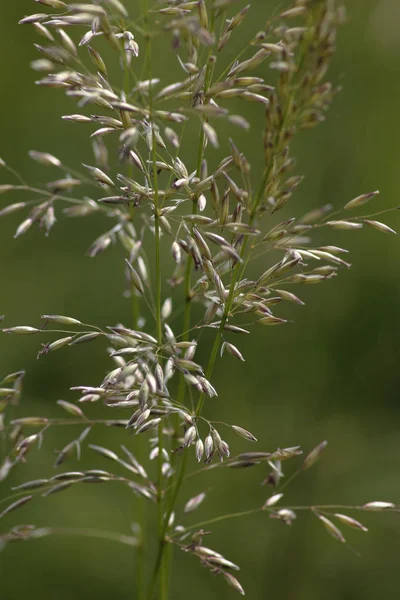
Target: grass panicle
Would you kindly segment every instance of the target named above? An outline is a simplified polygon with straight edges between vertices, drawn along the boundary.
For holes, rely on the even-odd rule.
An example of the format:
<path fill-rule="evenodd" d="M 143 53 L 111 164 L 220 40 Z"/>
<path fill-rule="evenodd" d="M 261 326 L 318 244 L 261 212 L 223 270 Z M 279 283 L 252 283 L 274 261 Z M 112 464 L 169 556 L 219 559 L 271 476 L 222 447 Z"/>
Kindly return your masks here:
<path fill-rule="evenodd" d="M 177 548 L 192 556 L 241 594 L 245 592 L 234 574 L 240 567 L 202 542 L 211 524 L 260 512 L 291 526 L 300 512 L 312 511 L 332 537 L 347 543 L 336 523 L 366 532 L 366 526 L 342 511 L 399 511 L 392 502 L 372 501 L 359 506 L 282 506 L 283 489 L 320 459 L 328 442 L 324 441 L 302 458 L 300 447 L 244 452 L 241 445 L 258 440 L 245 426 L 212 421 L 214 398 L 225 393 L 214 387 L 213 374 L 217 361 L 246 361 L 240 340 L 259 326 L 286 326 L 279 307 L 284 302 L 302 306 L 301 285 L 325 283 L 352 265 L 341 257 L 348 251 L 331 243 L 335 229 L 351 232 L 368 226 L 384 233 L 395 233 L 389 226 L 373 218 L 389 210 L 357 216 L 358 208 L 379 202 L 377 190 L 343 200 L 342 207 L 322 206 L 304 214 L 290 203 L 304 177 L 297 173 L 292 139 L 322 124 L 339 88 L 326 78 L 335 49 L 338 27 L 346 20 L 341 0 L 297 0 L 273 17 L 258 5 L 264 27 L 247 39 L 241 29 L 251 5 L 239 7 L 233 0 L 142 2 L 139 9 L 121 0 L 104 0 L 75 5 L 58 0 L 39 0 L 44 12 L 23 17 L 19 24 L 36 29 L 40 43 L 34 45 L 40 56 L 31 63 L 41 87 L 61 89 L 77 108 L 61 118 L 77 127 L 85 128 L 93 150 L 93 161 L 72 168 L 49 152 L 29 150 L 30 158 L 51 173 L 49 181 L 34 187 L 1 158 L 0 166 L 11 178 L 0 189 L 11 201 L 0 209 L 0 217 L 22 214 L 14 238 L 28 238 L 33 227 L 53 236 L 63 218 L 104 217 L 104 233 L 88 243 L 88 255 L 94 258 L 116 244 L 122 249 L 115 267 L 124 272 L 133 318 L 106 329 L 63 315 L 43 315 L 36 325 L 8 325 L 1 331 L 7 335 L 37 335 L 39 359 L 79 344 L 103 344 L 109 358 L 110 371 L 93 386 L 72 387 L 70 401 L 57 400 L 60 417 L 33 416 L 11 417 L 11 408 L 19 403 L 25 372 L 9 373 L 0 384 L 0 434 L 3 439 L 3 454 L 0 458 L 0 481 L 38 450 L 49 429 L 67 426 L 72 438 L 58 453 L 54 466 L 64 468 L 70 458 L 88 452 L 123 470 L 124 476 L 107 470 L 69 471 L 16 485 L 1 501 L 1 548 L 14 541 L 66 534 L 93 536 L 134 546 L 137 553 L 136 599 L 170 598 L 171 550 Z M 137 521 L 131 535 L 95 530 L 10 525 L 9 513 L 22 512 L 26 502 L 41 502 L 41 497 L 91 483 L 124 485 L 138 497 Z M 196 511 L 212 494 L 203 491 L 178 506 L 187 478 L 214 469 L 242 469 L 259 468 L 260 478 L 272 488 L 263 505 L 189 524 L 181 517 Z M 174 54 L 181 74 L 178 81 L 155 69 L 153 57 L 155 42 Z M 158 522 L 158 554 L 154 556 L 150 580 L 146 580 L 148 518 Z M 110 449 L 96 444 L 96 433 L 102 426 L 118 428 L 122 447 Z M 258 146 L 261 165 L 252 165 L 240 147 L 248 134 Z M 251 102 L 258 129 L 249 134 L 250 123 L 237 110 Z M 202 364 L 197 349 L 207 344 L 201 334 L 207 328 L 215 337 L 207 349 L 208 364 Z M 196 160 L 183 153 L 191 130 Z M 101 419 L 90 417 L 93 402 L 101 405 L 104 415 Z M 189 473 L 189 454 L 201 465 Z M 228 46 L 236 52 L 234 60 L 226 60 Z"/>

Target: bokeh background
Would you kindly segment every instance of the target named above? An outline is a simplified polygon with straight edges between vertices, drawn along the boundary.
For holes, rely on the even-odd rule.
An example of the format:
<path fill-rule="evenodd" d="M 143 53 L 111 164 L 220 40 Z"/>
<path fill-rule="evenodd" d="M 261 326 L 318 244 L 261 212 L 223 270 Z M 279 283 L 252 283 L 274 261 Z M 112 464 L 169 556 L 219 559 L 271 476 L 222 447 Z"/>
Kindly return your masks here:
<path fill-rule="evenodd" d="M 307 451 L 322 440 L 330 440 L 322 461 L 288 488 L 286 503 L 361 503 L 373 500 L 391 500 L 400 504 L 399 403 L 399 352 L 400 246 L 397 237 L 366 229 L 352 233 L 335 232 L 330 241 L 349 248 L 353 268 L 326 284 L 298 290 L 307 306 L 288 309 L 285 316 L 296 321 L 284 327 L 258 330 L 240 343 L 247 363 L 238 363 L 228 356 L 218 362 L 213 382 L 220 391 L 220 399 L 209 402 L 209 413 L 249 428 L 260 438 L 258 448 L 266 450 L 299 444 Z M 301 135 L 296 144 L 297 172 L 307 175 L 287 213 L 288 217 L 330 201 L 338 207 L 360 193 L 380 188 L 377 206 L 384 208 L 400 203 L 400 110 L 400 5 L 394 0 L 348 0 L 349 23 L 341 29 L 330 78 L 343 86 L 323 126 Z M 209 544 L 242 566 L 240 578 L 249 598 L 256 600 L 277 596 L 283 600 L 371 600 L 397 597 L 400 554 L 400 522 L 397 514 L 362 514 L 371 532 L 345 531 L 354 552 L 329 537 L 313 515 L 302 514 L 291 528 L 262 515 L 215 524 Z M 36 324 L 41 313 L 68 314 L 85 321 L 103 325 L 130 321 L 130 302 L 123 297 L 122 255 L 114 248 L 92 260 L 85 253 L 91 241 L 105 229 L 101 219 L 59 220 L 48 238 L 35 230 L 15 241 L 12 237 L 20 216 L 5 217 L 0 224 L 0 313 L 6 315 L 5 325 Z M 38 6 L 29 0 L 2 1 L 0 28 L 0 155 L 33 183 L 49 174 L 26 157 L 29 149 L 49 151 L 73 167 L 90 160 L 91 150 L 86 128 L 61 122 L 60 115 L 76 112 L 74 104 L 59 91 L 33 85 L 37 74 L 29 70 L 29 62 L 36 56 L 31 43 L 37 40 L 30 26 L 17 26 L 18 19 L 37 10 Z M 134 597 L 135 561 L 133 549 L 113 542 L 73 537 L 56 537 L 10 545 L 0 554 L 0 595 L 2 599 L 81 600 L 88 598 L 123 600 Z M 2 336 L 0 340 L 0 375 L 26 368 L 25 397 L 18 414 L 61 416 L 56 399 L 75 400 L 69 386 L 98 383 L 110 367 L 102 344 L 76 347 L 36 360 L 39 338 Z M 128 534 L 137 509 L 137 500 L 125 488 L 108 486 L 76 487 L 61 494 L 38 500 L 2 520 L 1 532 L 20 522 L 59 527 L 94 527 Z M 197 520 L 259 505 L 270 492 L 259 484 L 267 473 L 254 469 L 247 471 L 221 471 L 191 479 L 181 499 L 207 489 L 209 498 L 193 517 Z M 202 569 L 195 559 L 177 551 L 175 557 L 173 599 L 232 598 L 235 592 Z M 32 454 L 29 462 L 0 484 L 2 498 L 17 483 L 52 473 L 53 448 L 61 448 L 72 436 L 71 431 L 57 430 L 47 438 L 41 451 Z M 245 39 L 258 28 L 278 3 L 255 1 L 241 32 Z M 124 432 L 92 432 L 91 442 L 117 447 L 117 442 L 136 444 Z M 172 52 L 160 52 L 153 71 L 172 78 L 178 73 Z M 257 165 L 257 128 L 240 137 L 242 148 Z M 110 464 L 86 450 L 82 467 L 110 468 Z M 384 220 L 400 231 L 400 213 L 394 211 Z M 237 452 L 249 447 L 238 438 L 229 439 Z M 189 149 L 188 164 L 195 164 L 194 152 Z M 8 174 L 0 173 L 1 183 L 9 183 Z M 202 357 L 205 361 L 209 349 L 204 346 Z M 1 206 L 10 200 L 2 195 Z M 74 460 L 69 467 L 81 468 Z M 150 523 L 156 515 L 149 511 Z"/>

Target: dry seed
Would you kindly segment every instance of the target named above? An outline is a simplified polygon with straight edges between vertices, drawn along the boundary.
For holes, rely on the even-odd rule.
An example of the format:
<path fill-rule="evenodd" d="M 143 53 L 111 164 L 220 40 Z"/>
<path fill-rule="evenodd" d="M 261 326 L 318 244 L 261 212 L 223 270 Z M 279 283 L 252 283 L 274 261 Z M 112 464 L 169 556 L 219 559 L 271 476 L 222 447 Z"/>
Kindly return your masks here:
<path fill-rule="evenodd" d="M 108 449 L 100 446 L 90 444 L 87 446 L 99 454 L 111 460 L 118 462 L 119 458 L 115 453 Z"/>
<path fill-rule="evenodd" d="M 347 203 L 344 207 L 345 210 L 348 210 L 360 207 L 376 196 L 379 195 L 379 190 L 376 190 L 376 191 L 368 193 L 363 194 L 355 198 Z"/>
<path fill-rule="evenodd" d="M 151 429 L 153 429 L 158 426 L 158 425 L 161 421 L 161 418 L 155 418 L 145 423 L 139 428 L 138 428 L 136 432 L 137 434 L 142 433 Z"/>
<path fill-rule="evenodd" d="M 328 443 L 327 441 L 324 441 L 319 444 L 306 456 L 302 465 L 302 470 L 306 470 L 314 465 L 319 459 L 320 455 L 322 452 L 326 447 Z"/>
<path fill-rule="evenodd" d="M 45 486 L 48 485 L 49 481 L 48 479 L 39 479 L 37 480 L 30 481 L 19 485 L 12 488 L 13 491 L 30 490 L 37 489 Z"/>
<path fill-rule="evenodd" d="M 346 515 L 335 513 L 335 517 L 337 518 L 343 523 L 353 528 L 361 530 L 365 532 L 369 532 L 368 531 L 367 527 L 366 527 L 358 521 Z"/>
<path fill-rule="evenodd" d="M 371 227 L 383 232 L 396 234 L 397 232 L 385 224 L 377 221 L 369 220 L 363 220 L 363 224 L 364 223 Z"/>
<path fill-rule="evenodd" d="M 269 517 L 279 519 L 287 525 L 291 525 L 296 518 L 296 515 L 294 511 L 290 509 L 281 509 L 279 510 L 271 513 Z"/>
<path fill-rule="evenodd" d="M 326 517 L 322 515 L 317 514 L 317 516 L 322 522 L 330 535 L 341 542 L 345 544 L 346 540 L 340 530 Z"/>
<path fill-rule="evenodd" d="M 5 508 L 0 514 L 0 518 L 4 517 L 7 514 L 15 510 L 24 505 L 28 502 L 34 497 L 30 495 L 19 499 L 14 502 Z"/>
<path fill-rule="evenodd" d="M 22 335 L 39 333 L 42 331 L 38 329 L 28 326 L 15 326 L 17 327 L 8 328 L 1 330 L 5 333 L 18 334 L 22 334 Z"/>
<path fill-rule="evenodd" d="M 247 430 L 243 428 L 238 426 L 232 425 L 232 429 L 241 437 L 250 441 L 255 442 L 257 441 L 257 439 L 252 433 Z"/>
<path fill-rule="evenodd" d="M 273 506 L 278 503 L 281 498 L 283 497 L 283 493 L 279 493 L 277 494 L 276 494 L 267 499 L 267 500 L 263 506 L 262 508 L 265 509 L 270 507 Z"/>
<path fill-rule="evenodd" d="M 354 222 L 343 220 L 340 220 L 336 221 L 328 221 L 326 224 L 336 229 L 350 230 L 354 229 L 358 229 L 362 228 L 363 224 L 359 222 Z"/>
<path fill-rule="evenodd" d="M 370 511 L 381 511 L 388 510 L 396 508 L 396 505 L 390 502 L 377 501 L 373 501 L 365 504 L 362 507 L 362 509 Z"/>
<path fill-rule="evenodd" d="M 223 571 L 222 573 L 224 577 L 228 584 L 242 595 L 245 595 L 245 592 L 243 588 L 237 579 L 231 574 Z"/>
<path fill-rule="evenodd" d="M 200 493 L 200 494 L 192 498 L 185 504 L 184 508 L 184 512 L 187 513 L 191 512 L 197 509 L 204 500 L 206 496 L 206 494 L 204 493 Z"/>
<path fill-rule="evenodd" d="M 222 354 L 224 349 L 226 349 L 228 353 L 235 357 L 244 362 L 245 360 L 243 356 L 236 346 L 228 342 L 224 342 L 224 343 L 221 348 L 221 356 Z"/>
<path fill-rule="evenodd" d="M 73 481 L 67 482 L 69 481 L 65 481 L 51 488 L 43 493 L 42 496 L 45 497 L 55 493 L 57 493 L 65 490 L 72 486 L 75 482 Z"/>

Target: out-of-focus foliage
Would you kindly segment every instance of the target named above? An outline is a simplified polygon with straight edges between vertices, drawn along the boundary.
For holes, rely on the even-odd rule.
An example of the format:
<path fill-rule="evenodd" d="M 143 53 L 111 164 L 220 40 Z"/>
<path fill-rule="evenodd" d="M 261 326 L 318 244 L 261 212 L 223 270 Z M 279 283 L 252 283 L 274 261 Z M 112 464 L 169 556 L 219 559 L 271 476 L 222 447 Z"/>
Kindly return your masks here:
<path fill-rule="evenodd" d="M 400 248 L 398 239 L 365 229 L 350 236 L 343 231 L 343 245 L 351 249 L 352 272 L 343 271 L 337 279 L 302 294 L 307 306 L 289 310 L 286 317 L 296 322 L 252 336 L 251 343 L 241 345 L 247 364 L 218 365 L 214 380 L 221 394 L 215 405 L 229 403 L 232 422 L 241 422 L 257 435 L 265 450 L 300 444 L 307 450 L 326 438 L 330 443 L 319 463 L 290 488 L 290 504 L 334 501 L 351 504 L 384 498 L 400 503 L 398 437 L 400 412 L 398 407 L 399 371 L 398 366 L 400 277 L 398 263 Z M 326 201 L 340 206 L 363 191 L 380 188 L 379 207 L 385 208 L 400 202 L 398 167 L 400 163 L 398 98 L 400 93 L 400 9 L 394 0 L 354 0 L 348 3 L 350 22 L 341 29 L 330 79 L 343 85 L 324 125 L 303 135 L 297 142 L 298 172 L 307 174 L 295 201 L 310 209 Z M 381 595 L 394 598 L 397 588 L 398 536 L 400 527 L 394 515 L 372 515 L 368 515 L 369 536 L 357 532 L 347 536 L 361 557 L 329 538 L 314 517 L 304 515 L 291 528 L 259 515 L 240 521 L 230 521 L 214 526 L 213 545 L 243 567 L 241 581 L 251 599 L 278 595 L 283 599 L 374 599 Z M 56 225 L 58 231 L 47 238 L 35 232 L 14 242 L 12 238 L 19 216 L 0 222 L 0 313 L 8 315 L 6 323 L 35 323 L 41 313 L 66 314 L 103 325 L 129 319 L 130 305 L 122 295 L 122 272 L 114 268 L 117 249 L 92 260 L 85 255 L 89 240 L 102 232 L 101 223 L 68 220 Z M 40 179 L 40 168 L 26 157 L 28 149 L 47 150 L 72 166 L 92 153 L 85 132 L 61 121 L 60 116 L 74 111 L 62 92 L 33 86 L 36 74 L 29 70 L 34 32 L 16 26 L 19 18 L 37 9 L 31 0 L 2 3 L 0 30 L 0 64 L 2 91 L 0 98 L 0 155 L 33 182 Z M 125 545 L 75 538 L 50 538 L 8 546 L 0 556 L 1 598 L 17 600 L 26 596 L 47 600 L 133 598 L 133 551 Z M 26 367 L 25 414 L 59 414 L 54 401 L 69 398 L 69 386 L 98 381 L 108 365 L 100 346 L 89 355 L 85 347 L 49 356 L 36 363 L 37 338 L 0 338 L 0 375 Z M 129 533 L 133 515 L 133 497 L 115 486 L 98 490 L 96 486 L 73 490 L 26 506 L 17 518 L 36 525 L 95 527 Z M 229 471 L 203 479 L 194 478 L 183 495 L 183 501 L 208 487 L 208 499 L 198 511 L 199 519 L 260 504 L 269 492 L 260 486 L 259 473 Z M 173 598 L 228 598 L 232 592 L 220 581 L 211 582 L 188 555 L 177 556 Z M 51 448 L 65 446 L 67 432 L 58 432 L 26 466 L 20 466 L 19 481 L 40 477 L 53 461 Z M 255 2 L 240 35 L 253 32 L 277 3 Z M 255 130 L 241 136 L 242 147 L 251 162 L 257 164 Z M 176 68 L 172 54 L 161 54 L 153 72 Z M 387 222 L 400 231 L 400 218 L 395 212 Z M 86 453 L 83 467 L 94 465 Z M 112 432 L 95 442 L 106 444 Z M 240 449 L 241 440 L 231 440 Z"/>

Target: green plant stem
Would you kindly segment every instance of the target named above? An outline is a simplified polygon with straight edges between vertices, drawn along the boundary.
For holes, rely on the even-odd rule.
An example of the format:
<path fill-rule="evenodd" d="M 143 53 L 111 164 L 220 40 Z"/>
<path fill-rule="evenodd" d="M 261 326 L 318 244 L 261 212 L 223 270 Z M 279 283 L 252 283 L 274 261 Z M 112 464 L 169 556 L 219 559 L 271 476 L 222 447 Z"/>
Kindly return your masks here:
<path fill-rule="evenodd" d="M 133 546 L 136 546 L 137 540 L 132 536 L 127 536 L 123 534 L 119 534 L 112 532 L 94 529 L 84 528 L 45 528 L 37 530 L 41 533 L 36 537 L 44 537 L 48 535 L 75 535 L 100 539 L 118 542 Z"/>
<path fill-rule="evenodd" d="M 197 530 L 201 528 L 218 522 L 235 518 L 238 518 L 251 515 L 262 511 L 263 510 L 259 507 L 251 509 L 245 511 L 241 511 L 218 516 L 207 520 L 196 523 L 185 529 L 185 531 L 193 530 Z"/>
<path fill-rule="evenodd" d="M 226 300 L 224 311 L 218 331 L 213 345 L 209 362 L 206 372 L 207 379 L 210 379 L 214 368 L 219 349 L 223 334 L 223 331 L 231 309 L 231 305 L 234 297 L 235 286 L 239 276 L 240 270 L 240 262 L 238 262 L 233 273 L 231 284 L 227 301 Z M 182 461 L 177 481 L 173 490 L 166 517 L 166 524 L 171 515 L 181 488 L 185 475 L 188 457 L 188 452 L 185 452 Z M 257 208 L 261 200 L 265 184 L 271 169 L 267 169 L 265 173 L 257 195 L 251 209 L 249 224 L 252 225 L 257 213 Z M 162 561 L 165 543 L 159 547 L 159 556 L 157 560 L 155 574 L 154 572 L 153 581 L 157 576 L 157 571 Z M 199 416 L 202 411 L 204 403 L 204 393 L 201 393 L 196 407 L 196 415 Z M 245 255 L 248 238 L 245 238 L 240 253 L 241 259 Z M 164 527 L 164 537 L 166 532 L 166 527 Z M 148 598 L 151 600 L 152 596 Z"/>
<path fill-rule="evenodd" d="M 162 344 L 162 330 L 161 307 L 161 277 L 160 254 L 160 234 L 158 196 L 157 169 L 155 164 L 156 160 L 156 150 L 154 132 L 153 133 L 153 168 L 155 196 L 154 204 L 155 218 L 155 251 L 156 273 L 156 307 L 157 339 L 160 347 Z M 158 480 L 157 491 L 158 513 L 158 520 L 159 538 L 161 543 L 163 537 L 163 493 L 162 487 L 163 485 L 162 469 L 163 461 L 163 423 L 161 420 L 158 429 Z M 167 576 L 163 568 L 163 575 L 160 579 L 160 600 L 166 600 L 167 596 Z"/>
<path fill-rule="evenodd" d="M 344 510 L 355 510 L 367 512 L 367 509 L 364 509 L 362 505 L 353 505 L 330 504 L 326 505 L 308 505 L 280 506 L 280 505 L 262 508 L 260 507 L 218 516 L 210 519 L 195 523 L 183 531 L 180 531 L 178 535 L 182 535 L 185 531 L 197 530 L 215 523 L 223 521 L 252 515 L 257 513 L 264 512 L 270 513 L 279 510 L 308 511 L 318 511 L 324 513 L 330 514 L 329 511 Z M 384 509 L 389 512 L 398 512 L 398 507 Z"/>
<path fill-rule="evenodd" d="M 187 459 L 187 452 L 185 452 L 180 467 L 177 480 L 175 486 L 171 488 L 171 492 L 169 496 L 168 507 L 164 520 L 159 545 L 158 554 L 151 584 L 149 599 L 153 598 L 156 583 L 159 572 L 167 578 L 167 589 L 171 568 L 171 550 L 169 545 L 165 540 L 169 520 L 172 513 L 182 484 L 186 469 Z M 192 258 L 188 256 L 186 265 L 184 285 L 185 304 L 184 308 L 182 341 L 187 341 L 189 338 L 191 319 L 191 298 L 190 294 L 191 280 Z M 204 152 L 205 133 L 202 125 L 200 131 L 196 170 L 196 176 L 200 178 Z M 212 77 L 213 69 L 210 59 L 212 52 L 210 48 L 207 58 L 206 70 L 204 88 L 205 92 L 209 88 Z M 183 374 L 181 374 L 178 389 L 177 400 L 180 404 L 184 404 L 186 384 Z M 197 198 L 194 198 L 192 206 L 193 214 L 197 214 Z M 178 436 L 179 419 L 176 415 L 175 422 L 175 435 Z M 211 29 L 214 27 L 214 11 L 212 14 Z M 164 554 L 167 549 L 167 557 L 164 559 Z M 171 463 L 174 464 L 174 455 Z"/>
<path fill-rule="evenodd" d="M 146 509 L 143 498 L 138 497 L 136 500 L 136 512 L 137 516 L 136 521 L 138 525 L 138 536 L 136 548 L 136 578 L 137 600 L 145 600 L 145 595 L 146 591 L 145 584 L 145 542 L 146 520 Z M 140 307 L 140 301 L 136 293 L 135 287 L 132 283 L 131 288 L 132 322 L 132 329 L 137 330 Z M 130 79 L 130 72 L 128 63 L 125 52 L 122 51 L 124 70 L 124 79 L 123 84 L 125 96 L 129 97 Z M 137 458 L 140 463 L 143 447 L 143 440 L 141 436 L 137 436 L 136 450 Z M 129 208 L 131 222 L 134 223 L 135 209 L 132 203 Z M 132 164 L 129 164 L 127 171 L 128 178 L 132 178 L 133 174 Z"/>
<path fill-rule="evenodd" d="M 161 272 L 160 249 L 160 239 L 161 235 L 160 226 L 158 173 L 156 164 L 157 158 L 157 144 L 156 140 L 154 119 L 152 113 L 153 106 L 152 89 L 150 85 L 149 94 L 150 126 L 152 127 L 152 142 L 151 155 L 154 198 L 154 220 L 155 254 L 156 288 L 155 307 L 155 311 L 157 338 L 158 346 L 162 347 L 162 327 L 161 304 Z M 157 502 L 159 543 L 162 544 L 163 538 L 163 478 L 162 474 L 163 456 L 163 423 L 161 420 L 158 429 L 158 469 Z M 149 11 L 148 0 L 144 1 L 146 52 L 145 65 L 148 79 L 152 80 L 151 39 L 149 32 Z M 159 600 L 167 600 L 168 590 L 168 582 L 167 573 L 163 565 L 161 572 L 159 591 Z"/>

